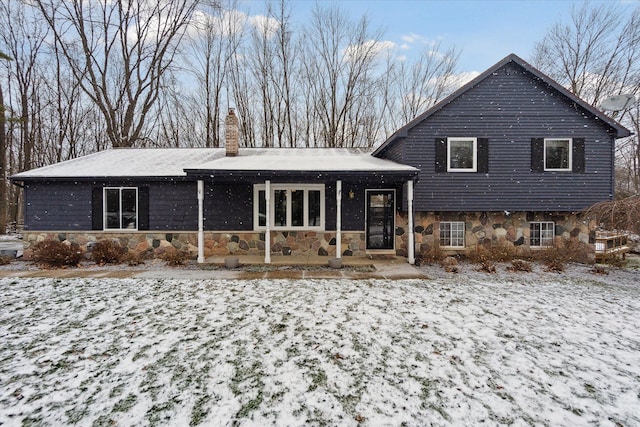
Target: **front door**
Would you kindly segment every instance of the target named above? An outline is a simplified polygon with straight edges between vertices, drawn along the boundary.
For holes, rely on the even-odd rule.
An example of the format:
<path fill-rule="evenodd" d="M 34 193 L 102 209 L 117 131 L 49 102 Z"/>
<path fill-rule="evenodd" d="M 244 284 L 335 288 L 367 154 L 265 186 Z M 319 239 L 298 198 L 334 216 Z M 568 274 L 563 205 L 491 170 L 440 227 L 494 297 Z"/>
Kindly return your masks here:
<path fill-rule="evenodd" d="M 366 250 L 394 250 L 395 220 L 395 190 L 366 190 Z"/>

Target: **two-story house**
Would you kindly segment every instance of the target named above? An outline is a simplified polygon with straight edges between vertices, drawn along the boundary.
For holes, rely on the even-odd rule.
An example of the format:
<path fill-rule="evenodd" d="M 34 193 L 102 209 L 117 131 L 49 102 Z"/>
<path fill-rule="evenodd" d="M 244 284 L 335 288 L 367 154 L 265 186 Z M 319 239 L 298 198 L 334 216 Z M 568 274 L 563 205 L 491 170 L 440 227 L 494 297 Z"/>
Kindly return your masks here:
<path fill-rule="evenodd" d="M 238 148 L 238 120 L 232 110 L 226 120 L 226 147 L 217 149 L 113 149 L 11 176 L 12 182 L 25 188 L 25 255 L 33 242 L 46 238 L 75 241 L 85 248 L 90 242 L 116 238 L 133 251 L 157 255 L 166 250 L 190 250 L 201 261 L 212 255 L 263 255 L 266 263 L 274 256 L 309 254 L 332 257 L 398 254 L 413 262 L 416 254 L 437 247 L 459 253 L 480 245 L 507 244 L 525 251 L 552 245 L 559 239 L 575 239 L 589 243 L 595 227 L 580 216 L 581 209 L 614 196 L 614 140 L 630 135 L 626 128 L 568 92 L 557 83 L 515 55 L 510 55 L 402 128 L 372 153 L 343 149 L 270 149 Z"/>

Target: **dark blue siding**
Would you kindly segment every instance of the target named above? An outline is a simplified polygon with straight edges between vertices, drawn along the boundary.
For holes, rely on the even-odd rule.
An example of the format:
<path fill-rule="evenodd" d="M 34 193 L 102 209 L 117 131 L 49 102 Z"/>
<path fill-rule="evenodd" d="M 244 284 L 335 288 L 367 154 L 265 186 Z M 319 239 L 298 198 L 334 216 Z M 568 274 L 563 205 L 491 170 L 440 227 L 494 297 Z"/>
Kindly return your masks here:
<path fill-rule="evenodd" d="M 92 226 L 91 217 L 91 186 L 85 184 L 67 183 L 31 183 L 25 186 L 25 222 L 24 226 L 25 230 L 40 230 L 44 231 L 61 230 L 91 230 Z"/>
<path fill-rule="evenodd" d="M 127 180 L 123 181 L 79 182 L 47 182 L 43 183 L 31 182 L 25 186 L 25 198 L 28 202 L 25 208 L 25 229 L 32 231 L 92 231 L 92 189 L 110 186 L 147 187 L 149 196 L 149 231 L 196 231 L 198 227 L 197 183 L 180 181 L 144 182 Z M 204 216 L 204 227 L 206 231 L 253 231 L 253 181 L 241 181 L 235 182 L 205 183 Z M 351 181 L 343 180 L 342 217 L 342 230 L 364 231 L 365 211 L 364 193 L 366 188 L 393 188 L 397 190 L 398 204 L 401 199 L 401 184 L 389 183 L 380 183 L 378 178 Z M 318 178 L 302 181 L 298 178 L 284 177 L 271 183 L 325 183 L 325 230 L 336 230 L 336 178 L 327 181 Z M 354 199 L 348 198 L 351 190 L 354 194 Z"/>
<path fill-rule="evenodd" d="M 483 211 L 487 210 L 564 211 L 580 210 L 592 204 L 612 197 L 613 181 L 613 137 L 600 122 L 578 109 L 563 96 L 535 78 L 518 65 L 509 63 L 409 130 L 408 136 L 404 140 L 404 163 L 422 169 L 415 190 L 415 209 L 419 211 Z M 488 138 L 489 173 L 435 173 L 435 138 L 455 136 Z M 585 138 L 585 173 L 561 172 L 547 172 L 539 173 L 531 171 L 531 138 L 560 137 Z"/>
<path fill-rule="evenodd" d="M 92 188 L 100 188 L 108 186 L 125 186 L 140 187 L 144 186 L 149 188 L 149 230 L 197 231 L 197 187 L 195 182 L 146 182 L 124 181 L 110 181 L 108 182 L 62 182 L 30 183 L 25 186 L 25 229 L 35 231 L 71 231 L 80 230 L 87 231 L 92 230 L 92 203 L 91 196 Z"/>
<path fill-rule="evenodd" d="M 197 182 L 163 182 L 149 185 L 149 230 L 156 230 L 179 231 L 196 231 L 198 227 L 198 215 Z"/>

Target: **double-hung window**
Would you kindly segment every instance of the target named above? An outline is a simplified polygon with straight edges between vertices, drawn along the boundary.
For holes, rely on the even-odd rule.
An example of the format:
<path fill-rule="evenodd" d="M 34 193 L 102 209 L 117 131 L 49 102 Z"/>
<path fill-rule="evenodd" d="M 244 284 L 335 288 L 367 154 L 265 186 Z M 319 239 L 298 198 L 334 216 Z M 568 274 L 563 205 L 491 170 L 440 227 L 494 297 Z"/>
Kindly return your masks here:
<path fill-rule="evenodd" d="M 530 247 L 536 248 L 540 248 L 553 246 L 554 242 L 555 228 L 554 222 L 530 222 Z"/>
<path fill-rule="evenodd" d="M 572 138 L 544 138 L 544 171 L 572 171 Z"/>
<path fill-rule="evenodd" d="M 103 228 L 111 230 L 138 229 L 138 220 L 137 216 L 138 208 L 138 189 L 135 187 L 108 187 L 103 189 Z"/>
<path fill-rule="evenodd" d="M 447 140 L 447 172 L 477 172 L 477 138 L 457 137 L 449 137 Z"/>
<path fill-rule="evenodd" d="M 440 223 L 440 238 L 439 242 L 441 247 L 458 248 L 464 248 L 465 244 L 465 222 L 461 221 L 444 221 Z"/>
<path fill-rule="evenodd" d="M 298 229 L 313 230 L 323 230 L 325 210 L 324 203 L 325 188 L 323 184 L 270 184 L 271 191 L 269 204 L 267 207 L 265 184 L 254 185 L 254 228 L 259 230 L 266 228 L 267 214 L 267 208 L 270 214 L 270 228 L 292 230 Z"/>

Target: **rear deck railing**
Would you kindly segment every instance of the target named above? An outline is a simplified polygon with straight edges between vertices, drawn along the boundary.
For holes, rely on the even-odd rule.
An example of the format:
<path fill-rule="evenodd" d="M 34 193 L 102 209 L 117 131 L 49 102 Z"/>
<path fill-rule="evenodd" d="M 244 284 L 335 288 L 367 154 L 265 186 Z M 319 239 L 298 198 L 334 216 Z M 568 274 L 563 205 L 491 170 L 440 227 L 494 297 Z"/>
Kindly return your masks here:
<path fill-rule="evenodd" d="M 624 233 L 612 232 L 596 232 L 595 249 L 596 259 L 601 259 L 613 255 L 622 254 L 624 259 L 626 253 L 629 252 L 630 248 L 628 244 L 628 235 Z"/>

